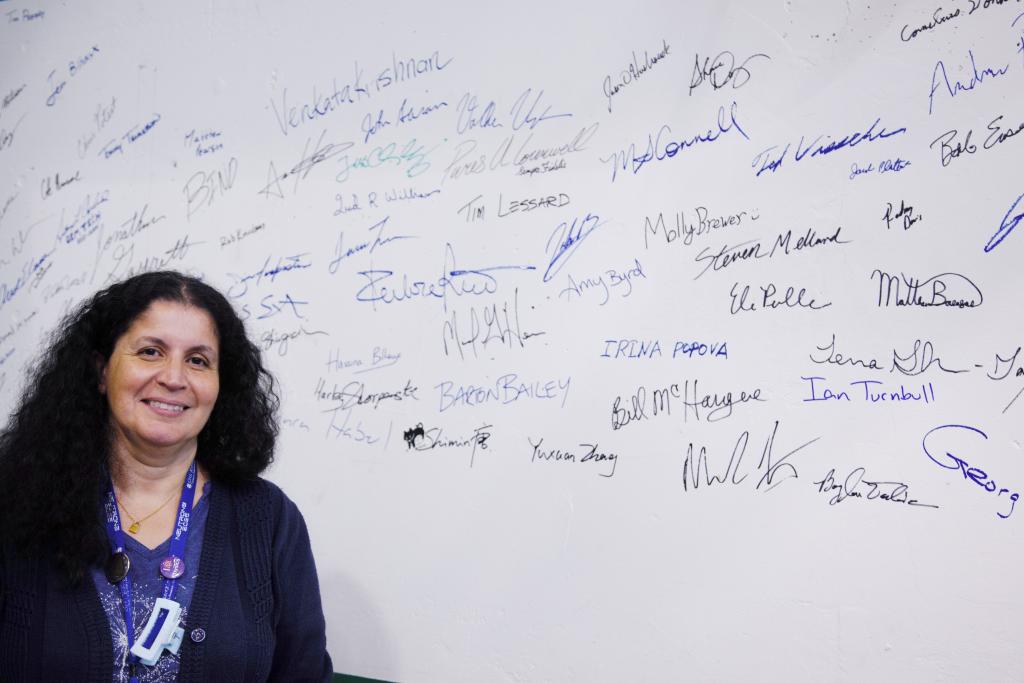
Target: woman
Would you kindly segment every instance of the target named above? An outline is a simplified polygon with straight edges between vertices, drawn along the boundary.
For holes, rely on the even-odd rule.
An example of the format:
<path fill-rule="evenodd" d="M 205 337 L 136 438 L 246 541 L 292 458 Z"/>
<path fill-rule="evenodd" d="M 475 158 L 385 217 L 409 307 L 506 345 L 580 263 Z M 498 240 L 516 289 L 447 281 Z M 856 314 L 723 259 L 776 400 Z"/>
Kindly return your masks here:
<path fill-rule="evenodd" d="M 198 280 L 172 271 L 141 274 L 98 293 L 67 319 L 41 360 L 0 442 L 0 681 L 241 681 L 330 680 L 331 669 L 317 579 L 305 524 L 299 512 L 277 487 L 257 477 L 271 462 L 276 433 L 274 384 L 232 307 L 219 292 Z"/>

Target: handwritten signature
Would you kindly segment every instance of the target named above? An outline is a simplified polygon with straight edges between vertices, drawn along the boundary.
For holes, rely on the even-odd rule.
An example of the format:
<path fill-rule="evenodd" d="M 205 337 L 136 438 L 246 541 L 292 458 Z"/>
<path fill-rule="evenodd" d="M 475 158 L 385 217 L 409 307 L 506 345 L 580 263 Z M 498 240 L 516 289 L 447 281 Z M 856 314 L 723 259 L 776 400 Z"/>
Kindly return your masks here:
<path fill-rule="evenodd" d="M 565 222 L 560 223 L 550 235 L 546 245 L 546 250 L 550 255 L 550 260 L 543 276 L 543 281 L 547 282 L 559 272 L 574 252 L 591 233 L 602 225 L 598 216 L 589 213 L 581 220 L 575 217 L 571 223 Z"/>
<path fill-rule="evenodd" d="M 909 498 L 908 485 L 902 482 L 892 481 L 872 481 L 865 479 L 866 471 L 864 467 L 857 467 L 849 473 L 841 483 L 837 483 L 835 468 L 831 469 L 821 480 L 813 482 L 818 488 L 819 493 L 830 494 L 829 505 L 836 505 L 849 498 L 860 498 L 866 500 L 882 500 L 920 507 L 938 508 L 939 506 L 920 502 L 916 499 Z"/>
<path fill-rule="evenodd" d="M 1022 193 L 1013 203 L 1005 215 L 997 231 L 983 248 L 986 253 L 990 252 L 1004 240 L 1017 226 L 1024 218 L 1024 204 L 1021 203 L 1024 198 L 1024 193 Z M 1012 215 L 1019 206 L 1021 209 L 1019 213 Z"/>
<path fill-rule="evenodd" d="M 949 470 L 956 470 L 962 473 L 964 480 L 971 480 L 987 492 L 998 498 L 1005 493 L 1010 493 L 1010 489 L 999 486 L 987 472 L 975 466 L 971 466 L 968 461 L 955 455 L 945 448 L 940 449 L 948 460 L 944 462 L 936 457 L 929 449 L 928 443 L 931 436 L 937 432 L 948 430 L 963 430 L 980 435 L 984 439 L 988 439 L 987 434 L 978 428 L 966 425 L 954 424 L 947 424 L 929 430 L 922 439 L 922 448 L 929 459 L 944 469 Z M 997 516 L 1003 519 L 1009 518 L 1012 513 L 1019 498 L 1019 492 L 1013 492 L 1008 496 L 1011 503 L 1009 512 L 1005 514 L 997 511 Z"/>

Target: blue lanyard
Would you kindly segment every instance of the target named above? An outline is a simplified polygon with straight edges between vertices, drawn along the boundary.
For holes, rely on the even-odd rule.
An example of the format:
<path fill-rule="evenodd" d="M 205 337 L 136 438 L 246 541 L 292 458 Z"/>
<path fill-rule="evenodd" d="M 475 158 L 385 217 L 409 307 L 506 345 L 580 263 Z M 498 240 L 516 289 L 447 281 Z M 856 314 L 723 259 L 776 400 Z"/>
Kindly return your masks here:
<path fill-rule="evenodd" d="M 182 488 L 176 520 L 175 529 L 170 541 L 167 561 L 183 563 L 190 524 L 195 491 L 196 475 L 196 463 L 194 459 L 187 472 Z M 114 488 L 112 482 L 105 501 L 106 530 L 109 541 L 114 553 L 125 553 L 125 539 L 121 524 Z M 117 584 L 121 595 L 129 652 L 134 645 L 133 604 L 131 571 Z M 172 601 L 177 587 L 177 577 L 168 578 L 168 574 L 164 574 L 162 597 Z M 128 654 L 134 669 L 135 656 Z M 137 677 L 132 676 L 132 682 L 137 681 Z"/>

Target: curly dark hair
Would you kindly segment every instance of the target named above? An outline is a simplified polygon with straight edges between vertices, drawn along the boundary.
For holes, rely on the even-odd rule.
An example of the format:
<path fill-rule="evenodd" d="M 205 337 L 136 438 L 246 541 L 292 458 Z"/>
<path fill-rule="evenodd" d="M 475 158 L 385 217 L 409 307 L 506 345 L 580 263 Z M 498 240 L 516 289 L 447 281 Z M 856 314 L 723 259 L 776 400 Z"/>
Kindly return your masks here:
<path fill-rule="evenodd" d="M 219 392 L 211 415 L 198 437 L 197 460 L 218 484 L 232 485 L 255 478 L 271 463 L 278 430 L 276 418 L 279 401 L 272 376 L 264 367 L 259 349 L 248 338 L 243 324 L 224 295 L 200 280 L 171 270 L 138 275 L 99 292 L 64 319 L 28 380 L 26 391 L 0 438 L 0 481 L 5 489 L 0 499 L 0 540 L 25 553 L 52 558 L 71 584 L 80 581 L 89 567 L 109 554 L 101 517 L 102 499 L 109 484 L 109 406 L 100 390 L 100 359 L 109 360 L 117 340 L 154 301 L 178 302 L 205 310 L 215 322 L 220 347 Z"/>

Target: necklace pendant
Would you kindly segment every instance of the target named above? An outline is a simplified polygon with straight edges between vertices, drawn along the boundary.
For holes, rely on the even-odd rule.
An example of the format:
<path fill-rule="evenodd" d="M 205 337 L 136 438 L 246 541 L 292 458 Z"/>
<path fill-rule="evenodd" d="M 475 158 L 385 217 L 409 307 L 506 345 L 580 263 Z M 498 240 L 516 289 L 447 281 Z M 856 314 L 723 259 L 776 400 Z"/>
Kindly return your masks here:
<path fill-rule="evenodd" d="M 129 526 L 128 531 L 133 534 L 137 534 L 139 530 L 140 526 L 140 523 L 136 521 L 137 522 L 134 522 Z"/>

